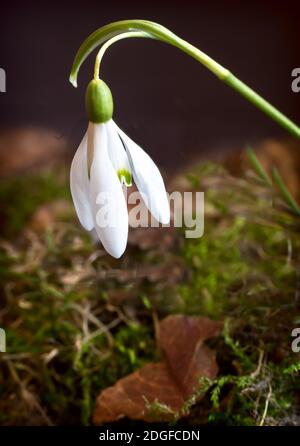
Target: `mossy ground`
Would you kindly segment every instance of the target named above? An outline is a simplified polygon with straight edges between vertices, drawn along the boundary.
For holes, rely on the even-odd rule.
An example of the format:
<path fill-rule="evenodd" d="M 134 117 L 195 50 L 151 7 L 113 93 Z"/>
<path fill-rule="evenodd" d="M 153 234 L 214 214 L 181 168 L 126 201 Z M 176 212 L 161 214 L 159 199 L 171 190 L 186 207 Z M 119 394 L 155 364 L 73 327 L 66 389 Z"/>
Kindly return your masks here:
<path fill-rule="evenodd" d="M 125 257 L 117 261 L 106 255 L 100 247 L 95 247 L 88 236 L 78 225 L 72 209 L 59 221 L 52 221 L 38 232 L 32 231 L 29 220 L 39 206 L 59 198 L 70 201 L 66 175 L 52 172 L 4 181 L 0 191 L 3 219 L 0 258 L 0 279 L 2 287 L 0 300 L 0 326 L 5 328 L 7 336 L 7 352 L 0 355 L 0 424 L 90 424 L 94 403 L 100 391 L 146 363 L 159 358 L 155 340 L 156 319 L 173 312 L 207 316 L 226 321 L 223 335 L 209 343 L 216 350 L 220 373 L 215 382 L 203 381 L 206 393 L 205 399 L 193 406 L 184 423 L 243 425 L 268 424 L 299 424 L 300 387 L 298 354 L 291 352 L 291 330 L 300 325 L 300 286 L 299 267 L 300 255 L 299 220 L 288 213 L 269 188 L 253 177 L 243 179 L 233 178 L 218 165 L 204 164 L 194 168 L 188 178 L 192 187 L 205 191 L 206 208 L 204 237 L 197 239 L 185 239 L 182 231 L 172 232 L 173 242 L 166 248 L 156 241 L 145 249 L 138 241 L 130 242 Z M 166 229 L 160 229 L 155 238 L 164 236 Z M 182 273 L 175 273 L 174 264 Z"/>

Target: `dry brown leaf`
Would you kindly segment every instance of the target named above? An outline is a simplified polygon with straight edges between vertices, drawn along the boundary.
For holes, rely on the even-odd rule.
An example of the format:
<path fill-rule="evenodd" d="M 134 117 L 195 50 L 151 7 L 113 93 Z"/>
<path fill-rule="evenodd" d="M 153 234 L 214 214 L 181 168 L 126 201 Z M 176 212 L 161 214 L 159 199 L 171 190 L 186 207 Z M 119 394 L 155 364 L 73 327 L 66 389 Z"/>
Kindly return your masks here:
<path fill-rule="evenodd" d="M 196 317 L 181 315 L 172 315 L 167 317 L 160 322 L 160 328 L 159 343 L 164 353 L 172 374 L 183 395 L 187 398 L 192 394 L 196 387 L 200 376 L 205 376 L 212 378 L 216 376 L 218 372 L 218 368 L 215 358 L 215 352 L 204 345 L 203 342 L 207 339 L 218 335 L 222 327 L 221 322 L 202 317 Z"/>
<path fill-rule="evenodd" d="M 164 421 L 172 419 L 172 413 L 179 411 L 185 402 L 198 388 L 199 378 L 203 376 L 214 379 L 218 373 L 218 369 L 214 351 L 202 344 L 206 339 L 218 335 L 222 327 L 222 323 L 202 317 L 194 317 L 182 315 L 171 315 L 162 320 L 159 325 L 159 336 L 158 343 L 164 354 L 164 360 L 159 363 L 149 363 L 137 371 L 121 379 L 113 386 L 106 389 L 100 393 L 97 400 L 93 418 L 94 424 L 100 424 L 117 420 L 124 417 L 146 421 Z M 168 407 L 169 411 L 156 414 L 149 410 L 149 404 L 156 402 Z"/>
<path fill-rule="evenodd" d="M 136 372 L 118 381 L 115 385 L 104 390 L 98 398 L 96 408 L 94 414 L 94 423 L 97 424 L 114 421 L 124 417 L 149 421 L 153 421 L 152 415 L 147 413 L 147 404 L 157 400 L 161 403 L 167 405 L 174 410 L 179 410 L 184 402 L 183 398 L 178 389 L 175 383 L 170 377 L 170 373 L 166 363 L 163 362 L 159 363 L 149 363 Z"/>

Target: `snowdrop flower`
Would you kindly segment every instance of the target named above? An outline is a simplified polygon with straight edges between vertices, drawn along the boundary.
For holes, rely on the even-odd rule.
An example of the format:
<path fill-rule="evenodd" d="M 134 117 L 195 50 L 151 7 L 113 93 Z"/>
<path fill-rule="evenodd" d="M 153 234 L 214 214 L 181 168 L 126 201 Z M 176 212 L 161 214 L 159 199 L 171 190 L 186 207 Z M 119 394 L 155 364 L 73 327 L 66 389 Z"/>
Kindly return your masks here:
<path fill-rule="evenodd" d="M 157 167 L 150 157 L 118 127 L 112 118 L 113 112 L 113 102 L 110 90 L 102 80 L 92 80 L 88 86 L 86 96 L 86 104 L 89 120 L 88 129 L 75 155 L 71 166 L 70 179 L 71 192 L 75 208 L 81 224 L 87 231 L 95 230 L 106 251 L 115 258 L 119 258 L 125 250 L 128 236 L 128 213 L 123 188 L 131 186 L 132 182 L 132 177 L 148 208 L 156 220 L 164 224 L 168 224 L 170 219 L 170 209 L 163 179 Z"/>

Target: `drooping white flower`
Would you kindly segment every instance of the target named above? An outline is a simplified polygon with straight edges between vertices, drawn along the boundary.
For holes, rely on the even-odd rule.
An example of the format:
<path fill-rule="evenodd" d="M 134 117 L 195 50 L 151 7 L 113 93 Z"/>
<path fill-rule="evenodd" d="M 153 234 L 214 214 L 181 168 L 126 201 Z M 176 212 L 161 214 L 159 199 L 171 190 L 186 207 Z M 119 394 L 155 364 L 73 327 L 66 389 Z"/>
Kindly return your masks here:
<path fill-rule="evenodd" d="M 90 122 L 86 133 L 75 155 L 71 166 L 70 179 L 71 192 L 75 208 L 80 222 L 85 229 L 89 231 L 94 229 L 107 252 L 114 257 L 119 258 L 126 249 L 128 234 L 128 218 L 127 205 L 122 187 L 131 185 L 132 177 L 148 208 L 156 220 L 164 224 L 168 224 L 170 219 L 170 209 L 163 179 L 156 165 L 145 151 L 129 138 L 115 123 L 112 118 L 112 100 L 110 91 L 103 81 L 92 81 L 89 85 L 86 98 L 87 108 Z"/>

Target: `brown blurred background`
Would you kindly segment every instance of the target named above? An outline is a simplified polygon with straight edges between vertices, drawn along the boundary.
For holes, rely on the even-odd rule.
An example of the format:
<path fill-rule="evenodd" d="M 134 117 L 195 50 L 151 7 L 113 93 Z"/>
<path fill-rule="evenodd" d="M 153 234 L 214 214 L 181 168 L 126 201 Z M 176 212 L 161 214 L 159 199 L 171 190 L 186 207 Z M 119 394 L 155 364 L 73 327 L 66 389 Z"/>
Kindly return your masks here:
<path fill-rule="evenodd" d="M 2 129 L 29 126 L 49 128 L 58 133 L 58 137 L 70 141 L 70 147 L 75 150 L 87 124 L 84 103 L 85 88 L 92 75 L 95 55 L 90 56 L 79 73 L 79 86 L 77 90 L 68 83 L 68 76 L 74 55 L 84 38 L 100 26 L 119 19 L 141 18 L 159 22 L 206 52 L 255 89 L 295 121 L 300 123 L 300 96 L 291 91 L 291 70 L 300 65 L 299 38 L 299 19 L 300 5 L 290 1 L 281 2 L 261 1 L 190 1 L 178 2 L 96 1 L 92 0 L 80 1 L 40 2 L 15 0 L 1 5 L 0 22 L 0 66 L 7 72 L 7 93 L 0 95 L 0 125 Z M 132 137 L 149 151 L 160 165 L 168 168 L 179 167 L 197 154 L 208 156 L 215 151 L 244 147 L 246 143 L 255 143 L 263 138 L 285 136 L 284 131 L 219 81 L 198 63 L 176 49 L 155 41 L 134 39 L 117 43 L 105 56 L 102 75 L 112 89 L 115 101 L 115 119 Z"/>

